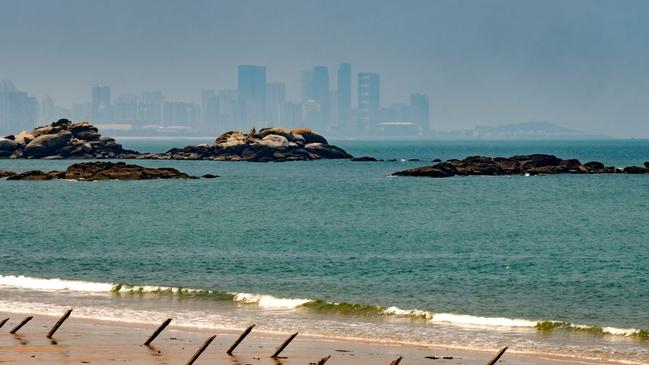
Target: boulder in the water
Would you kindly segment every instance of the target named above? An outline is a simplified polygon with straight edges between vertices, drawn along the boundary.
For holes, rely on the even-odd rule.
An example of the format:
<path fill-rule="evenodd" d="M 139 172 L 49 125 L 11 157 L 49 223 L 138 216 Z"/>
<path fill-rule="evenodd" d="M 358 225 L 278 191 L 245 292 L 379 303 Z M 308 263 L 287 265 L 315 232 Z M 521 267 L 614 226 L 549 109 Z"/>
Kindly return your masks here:
<path fill-rule="evenodd" d="M 360 157 L 352 158 L 351 161 L 356 162 L 376 162 L 377 160 L 376 158 L 368 156 L 364 156 Z"/>
<path fill-rule="evenodd" d="M 32 170 L 10 176 L 6 180 L 46 180 L 59 179 L 63 178 L 64 172 L 59 171 L 55 171 L 45 172 L 38 170 Z"/>
<path fill-rule="evenodd" d="M 151 168 L 120 162 L 115 163 L 109 162 L 87 162 L 85 163 L 79 163 L 69 166 L 65 173 L 65 178 L 67 179 L 91 181 L 96 180 L 138 180 L 161 179 L 195 178 L 179 171 L 173 168 Z"/>
<path fill-rule="evenodd" d="M 447 177 L 457 175 L 511 175 L 515 174 L 532 175 L 544 175 L 566 173 L 574 174 L 591 173 L 613 173 L 644 174 L 649 173 L 649 169 L 636 166 L 627 167 L 622 170 L 612 167 L 606 167 L 600 162 L 592 161 L 582 165 L 578 159 L 561 159 L 553 155 L 541 154 L 533 154 L 531 155 L 520 155 L 507 158 L 501 157 L 492 158 L 483 156 L 470 156 L 462 160 L 453 159 L 430 166 L 426 166 L 397 172 L 392 175 L 399 176 L 416 176 Z"/>
<path fill-rule="evenodd" d="M 12 171 L 2 170 L 0 170 L 0 178 L 8 177 L 16 175 L 16 173 Z"/>

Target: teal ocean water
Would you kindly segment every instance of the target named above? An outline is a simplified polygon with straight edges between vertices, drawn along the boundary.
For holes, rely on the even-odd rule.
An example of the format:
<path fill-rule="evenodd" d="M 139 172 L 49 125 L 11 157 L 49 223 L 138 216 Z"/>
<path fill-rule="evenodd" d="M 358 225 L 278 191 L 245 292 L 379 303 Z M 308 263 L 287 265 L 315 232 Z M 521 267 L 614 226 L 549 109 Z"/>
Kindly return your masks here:
<path fill-rule="evenodd" d="M 649 140 L 610 141 L 487 141 L 334 141 L 354 155 L 398 160 L 371 163 L 323 161 L 260 164 L 241 162 L 188 161 L 137 161 L 147 166 L 169 166 L 194 175 L 210 173 L 223 176 L 218 179 L 162 181 L 42 182 L 0 181 L 0 198 L 3 203 L 0 242 L 0 310 L 57 314 L 70 305 L 79 317 L 155 322 L 170 315 L 186 326 L 243 328 L 252 322 L 269 331 L 299 331 L 316 335 L 487 349 L 509 344 L 513 351 L 559 355 L 608 362 L 649 365 L 649 177 L 640 175 L 579 175 L 429 178 L 389 177 L 396 170 L 429 164 L 432 159 L 462 158 L 471 155 L 506 156 L 539 152 L 618 166 L 640 165 L 649 159 Z M 71 161 L 0 160 L 0 170 L 64 169 Z M 125 140 L 125 147 L 148 152 L 201 141 L 163 141 Z"/>

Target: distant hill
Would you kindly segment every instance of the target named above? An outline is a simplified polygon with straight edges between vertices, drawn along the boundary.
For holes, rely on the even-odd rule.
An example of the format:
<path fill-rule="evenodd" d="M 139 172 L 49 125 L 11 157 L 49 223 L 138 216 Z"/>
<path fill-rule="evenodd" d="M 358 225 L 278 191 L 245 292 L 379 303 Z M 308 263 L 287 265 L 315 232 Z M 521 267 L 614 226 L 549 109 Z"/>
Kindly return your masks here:
<path fill-rule="evenodd" d="M 468 137 L 476 138 L 495 139 L 568 139 L 573 138 L 577 139 L 592 138 L 609 138 L 606 136 L 597 135 L 564 127 L 550 122 L 530 122 L 526 123 L 509 124 L 497 126 L 477 126 L 472 130 L 468 130 Z"/>

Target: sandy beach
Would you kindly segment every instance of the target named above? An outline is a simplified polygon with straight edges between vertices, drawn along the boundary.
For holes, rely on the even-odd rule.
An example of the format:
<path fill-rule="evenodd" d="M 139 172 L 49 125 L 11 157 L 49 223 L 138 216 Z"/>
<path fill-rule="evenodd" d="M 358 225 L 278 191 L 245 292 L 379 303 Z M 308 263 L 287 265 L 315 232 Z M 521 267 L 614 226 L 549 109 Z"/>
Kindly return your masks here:
<path fill-rule="evenodd" d="M 176 327 L 172 324 L 163 331 L 150 347 L 142 345 L 157 326 L 110 321 L 103 321 L 75 318 L 73 314 L 55 334 L 52 340 L 46 338 L 46 334 L 56 321 L 56 317 L 39 315 L 22 327 L 16 335 L 9 334 L 10 330 L 27 316 L 23 314 L 0 312 L 0 318 L 11 318 L 0 330 L 0 363 L 17 364 L 110 364 L 121 363 L 144 364 L 185 364 L 208 337 L 216 335 L 214 340 L 194 364 L 283 364 L 287 365 L 316 363 L 325 356 L 332 355 L 327 364 L 388 364 L 399 357 L 403 357 L 402 364 L 463 364 L 470 365 L 485 364 L 497 353 L 498 347 L 491 352 L 356 341 L 344 341 L 298 335 L 296 339 L 286 348 L 278 360 L 269 357 L 290 334 L 268 333 L 256 328 L 236 349 L 232 357 L 225 352 L 241 333 L 230 331 Z M 581 362 L 518 354 L 511 348 L 498 363 L 528 365 L 576 364 Z"/>

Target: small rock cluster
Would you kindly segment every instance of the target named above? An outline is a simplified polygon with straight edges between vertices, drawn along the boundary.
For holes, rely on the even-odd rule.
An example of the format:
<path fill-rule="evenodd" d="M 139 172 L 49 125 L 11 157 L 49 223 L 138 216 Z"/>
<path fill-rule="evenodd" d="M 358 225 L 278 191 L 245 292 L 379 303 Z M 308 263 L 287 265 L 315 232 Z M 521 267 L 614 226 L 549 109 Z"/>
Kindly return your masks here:
<path fill-rule="evenodd" d="M 145 159 L 207 160 L 247 161 L 256 162 L 275 162 L 326 159 L 348 159 L 353 157 L 341 148 L 329 144 L 324 137 L 308 129 L 264 128 L 258 131 L 253 128 L 247 133 L 236 131 L 230 131 L 221 135 L 211 144 L 194 145 L 181 148 L 175 148 L 162 154 L 144 154 L 138 157 Z"/>
<path fill-rule="evenodd" d="M 563 173 L 578 174 L 612 174 L 616 173 L 639 174 L 649 174 L 649 161 L 644 163 L 645 167 L 632 166 L 621 169 L 610 166 L 606 166 L 602 163 L 597 161 L 588 162 L 583 164 L 577 159 L 564 160 L 552 155 L 542 154 L 534 154 L 532 155 L 520 155 L 507 158 L 501 157 L 494 158 L 481 156 L 471 156 L 462 160 L 452 159 L 429 166 L 413 168 L 393 173 L 394 176 L 413 176 L 442 177 L 478 175 L 513 175 L 517 174 L 526 175 L 557 174 Z"/>
<path fill-rule="evenodd" d="M 46 126 L 39 127 L 29 132 L 24 131 L 16 135 L 11 135 L 0 139 L 0 158 L 9 158 L 13 159 L 20 158 L 63 159 L 67 158 L 86 159 L 119 158 L 133 158 L 137 156 L 138 152 L 123 149 L 113 138 L 100 136 L 96 127 L 85 121 L 74 123 L 66 119 L 61 119 Z"/>
<path fill-rule="evenodd" d="M 37 170 L 24 172 L 18 174 L 8 171 L 0 171 L 0 177 L 7 176 L 7 180 L 41 180 L 64 179 L 84 181 L 105 180 L 140 180 L 163 179 L 196 179 L 197 177 L 187 175 L 173 168 L 151 168 L 120 162 L 115 163 L 109 162 L 87 162 L 83 163 L 77 163 L 68 167 L 66 171 L 56 171 L 44 172 Z M 214 175 L 207 175 L 204 177 L 217 177 Z"/>

